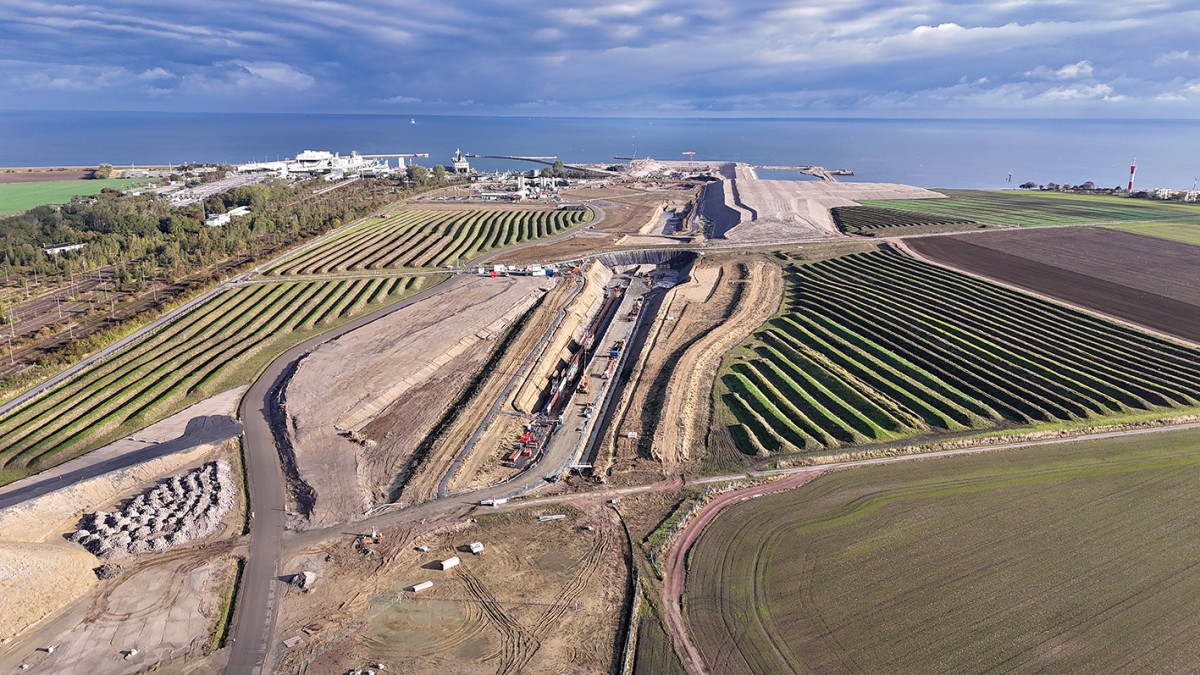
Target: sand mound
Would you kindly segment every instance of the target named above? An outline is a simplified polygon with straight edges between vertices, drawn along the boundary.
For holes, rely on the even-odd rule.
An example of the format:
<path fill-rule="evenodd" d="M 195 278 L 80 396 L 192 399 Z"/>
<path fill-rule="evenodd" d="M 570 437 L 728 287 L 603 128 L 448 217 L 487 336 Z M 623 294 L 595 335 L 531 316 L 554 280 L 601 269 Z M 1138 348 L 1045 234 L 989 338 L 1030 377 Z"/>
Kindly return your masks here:
<path fill-rule="evenodd" d="M 63 543 L 41 544 L 18 542 L 0 542 L 0 640 L 8 639 L 49 614 L 82 596 L 99 581 L 92 570 L 99 562 L 83 549 Z"/>
<path fill-rule="evenodd" d="M 830 212 L 831 208 L 858 205 L 861 200 L 944 198 L 941 194 L 921 188 L 891 183 L 760 180 L 749 167 L 738 165 L 731 170 L 724 168 L 722 173 L 725 177 L 720 195 L 705 193 L 712 200 L 723 199 L 725 210 L 714 204 L 707 212 L 730 214 L 736 211 L 738 224 L 727 230 L 721 229 L 727 239 L 745 243 L 766 243 L 817 240 L 841 236 Z"/>

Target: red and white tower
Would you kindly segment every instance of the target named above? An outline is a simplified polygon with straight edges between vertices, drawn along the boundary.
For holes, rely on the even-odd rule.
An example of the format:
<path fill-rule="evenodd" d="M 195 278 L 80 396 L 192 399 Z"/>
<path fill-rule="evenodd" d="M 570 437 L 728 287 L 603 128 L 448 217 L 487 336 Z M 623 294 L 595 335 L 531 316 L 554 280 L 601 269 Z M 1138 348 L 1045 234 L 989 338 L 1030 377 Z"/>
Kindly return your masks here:
<path fill-rule="evenodd" d="M 1130 168 L 1130 173 L 1128 186 L 1127 191 L 1132 194 L 1134 187 L 1134 182 L 1136 171 L 1136 158 Z"/>

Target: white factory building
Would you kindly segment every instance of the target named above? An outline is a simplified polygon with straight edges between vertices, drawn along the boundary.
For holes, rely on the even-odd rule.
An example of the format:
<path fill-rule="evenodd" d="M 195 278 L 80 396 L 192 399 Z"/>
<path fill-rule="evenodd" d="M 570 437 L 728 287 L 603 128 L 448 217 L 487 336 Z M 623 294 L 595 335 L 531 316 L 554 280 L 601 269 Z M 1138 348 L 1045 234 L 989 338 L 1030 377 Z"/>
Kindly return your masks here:
<path fill-rule="evenodd" d="M 389 176 L 393 171 L 386 160 L 364 157 L 355 152 L 345 157 L 328 151 L 304 150 L 293 159 L 268 162 L 254 162 L 238 165 L 235 170 L 240 173 L 273 173 L 282 177 L 297 176 L 325 176 L 331 179 L 356 176 Z M 399 164 L 403 165 L 402 158 Z"/>

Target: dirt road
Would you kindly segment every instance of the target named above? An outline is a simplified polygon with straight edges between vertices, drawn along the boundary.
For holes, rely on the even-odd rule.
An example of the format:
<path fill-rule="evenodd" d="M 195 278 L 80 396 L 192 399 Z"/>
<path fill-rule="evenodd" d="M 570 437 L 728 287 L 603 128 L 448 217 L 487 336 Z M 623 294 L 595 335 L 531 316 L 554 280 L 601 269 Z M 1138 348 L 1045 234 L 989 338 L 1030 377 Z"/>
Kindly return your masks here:
<path fill-rule="evenodd" d="M 728 492 L 719 496 L 702 508 L 672 544 L 664 571 L 664 626 L 690 674 L 699 675 L 709 673 L 696 646 L 692 643 L 682 616 L 682 602 L 686 579 L 688 552 L 702 534 L 705 527 L 726 507 L 752 498 L 800 487 L 828 471 L 879 464 L 887 464 L 906 461 L 947 457 L 1037 446 L 1089 441 L 1195 428 L 1200 428 L 1200 422 L 1137 429 L 1087 434 L 1079 436 L 1004 443 L 917 454 L 840 462 L 819 466 L 782 469 L 751 473 L 748 477 L 791 476 L 781 481 Z M 688 481 L 688 485 L 725 482 L 747 477 L 747 475 L 726 475 Z"/>
<path fill-rule="evenodd" d="M 691 641 L 682 616 L 682 600 L 686 578 L 687 554 L 706 526 L 726 506 L 753 498 L 802 486 L 824 473 L 822 469 L 809 469 L 781 481 L 759 485 L 747 489 L 730 491 L 717 497 L 703 507 L 671 546 L 664 572 L 664 612 L 665 626 L 688 671 L 694 675 L 699 675 L 708 673 L 698 649 Z"/>

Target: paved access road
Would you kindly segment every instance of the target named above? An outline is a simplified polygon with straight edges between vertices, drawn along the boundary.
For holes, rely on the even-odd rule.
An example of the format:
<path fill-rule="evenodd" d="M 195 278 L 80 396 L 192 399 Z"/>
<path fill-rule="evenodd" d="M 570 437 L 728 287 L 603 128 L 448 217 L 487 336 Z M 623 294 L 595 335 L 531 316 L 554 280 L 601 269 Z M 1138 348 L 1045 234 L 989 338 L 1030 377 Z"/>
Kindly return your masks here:
<path fill-rule="evenodd" d="M 231 655 L 226 671 L 232 674 L 261 673 L 268 654 L 276 616 L 275 598 L 284 531 L 287 519 L 284 475 L 268 415 L 270 397 L 284 381 L 293 364 L 321 343 L 349 332 L 405 307 L 451 291 L 467 278 L 462 276 L 452 278 L 434 287 L 308 340 L 293 348 L 274 361 L 250 388 L 243 399 L 239 413 L 245 427 L 243 444 L 249 482 L 250 506 L 254 513 L 251 541 L 234 621 Z"/>

